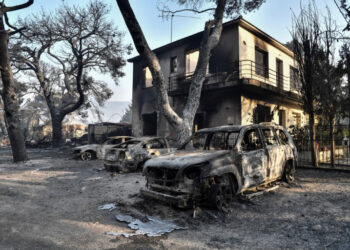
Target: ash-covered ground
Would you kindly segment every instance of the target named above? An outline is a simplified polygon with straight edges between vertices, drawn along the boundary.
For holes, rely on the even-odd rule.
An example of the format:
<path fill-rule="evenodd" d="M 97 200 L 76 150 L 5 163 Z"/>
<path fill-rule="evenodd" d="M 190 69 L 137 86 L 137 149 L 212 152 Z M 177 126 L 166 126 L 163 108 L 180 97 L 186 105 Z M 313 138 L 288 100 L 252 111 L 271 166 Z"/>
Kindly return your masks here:
<path fill-rule="evenodd" d="M 193 209 L 182 210 L 149 200 L 143 200 L 139 195 L 139 189 L 146 184 L 142 173 L 112 174 L 103 170 L 103 163 L 99 161 L 84 162 L 72 159 L 71 150 L 35 149 L 28 150 L 30 159 L 27 163 L 11 164 L 11 151 L 7 149 L 0 149 L 0 249 L 350 249 L 350 173 L 298 169 L 296 185 L 283 184 L 279 189 L 254 198 L 249 201 L 236 200 L 227 215 L 204 207 L 196 210 L 197 216 L 193 219 Z M 127 214 L 144 221 L 147 215 L 169 220 L 187 229 L 174 231 L 159 237 L 135 236 L 129 238 L 107 235 L 106 232 L 133 232 L 126 224 L 115 219 L 117 214 Z M 98 210 L 98 206 L 114 202 L 118 207 L 112 211 Z"/>

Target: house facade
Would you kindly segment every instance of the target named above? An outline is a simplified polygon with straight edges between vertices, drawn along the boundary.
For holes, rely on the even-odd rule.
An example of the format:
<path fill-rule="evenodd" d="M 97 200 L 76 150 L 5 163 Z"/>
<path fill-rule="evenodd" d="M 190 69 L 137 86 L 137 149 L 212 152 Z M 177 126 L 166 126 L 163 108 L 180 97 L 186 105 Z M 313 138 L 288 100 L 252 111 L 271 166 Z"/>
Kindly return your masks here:
<path fill-rule="evenodd" d="M 194 130 L 206 127 L 211 127 L 230 124 L 247 124 L 271 121 L 286 127 L 293 125 L 302 126 L 307 123 L 307 116 L 302 112 L 300 95 L 297 90 L 298 85 L 293 54 L 288 48 L 256 27 L 240 17 L 223 25 L 223 32 L 219 43 L 212 52 L 203 87 L 199 108 L 196 114 L 194 125 Z M 197 62 L 202 34 L 201 32 L 171 43 L 154 50 L 158 57 L 166 80 L 170 102 L 175 111 L 181 114 L 185 104 L 192 75 L 195 69 Z M 163 116 L 158 112 L 155 89 L 152 84 L 152 76 L 144 61 L 139 56 L 129 60 L 133 65 L 132 130 L 134 136 L 152 135 L 165 136 L 174 136 L 174 131 Z"/>

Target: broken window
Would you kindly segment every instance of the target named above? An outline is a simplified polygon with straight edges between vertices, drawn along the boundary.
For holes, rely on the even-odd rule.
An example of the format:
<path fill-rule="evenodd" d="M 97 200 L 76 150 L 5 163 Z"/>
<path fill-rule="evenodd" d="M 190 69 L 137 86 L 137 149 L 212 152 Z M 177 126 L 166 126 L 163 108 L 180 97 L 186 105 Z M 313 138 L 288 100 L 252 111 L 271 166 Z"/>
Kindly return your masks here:
<path fill-rule="evenodd" d="M 279 129 L 277 130 L 276 131 L 277 136 L 282 144 L 287 145 L 288 143 L 288 138 L 284 131 Z"/>
<path fill-rule="evenodd" d="M 172 57 L 170 61 L 170 73 L 176 73 L 177 71 L 178 66 L 177 57 L 175 56 L 176 57 Z"/>
<path fill-rule="evenodd" d="M 249 151 L 256 150 L 262 148 L 262 144 L 260 138 L 256 129 L 252 129 L 247 131 L 246 131 L 243 137 L 243 139 L 241 143 L 241 149 L 244 151 Z"/>
<path fill-rule="evenodd" d="M 295 68 L 291 66 L 290 67 L 290 89 L 293 90 L 298 90 L 299 88 L 299 81 L 298 70 Z"/>
<path fill-rule="evenodd" d="M 145 145 L 146 147 L 147 148 L 152 149 L 165 148 L 164 144 L 160 141 L 161 140 L 156 139 L 154 140 L 153 140 L 149 142 Z"/>
<path fill-rule="evenodd" d="M 271 122 L 271 111 L 270 107 L 262 105 L 257 105 L 256 109 L 255 110 L 257 121 L 257 123 L 266 122 Z"/>
<path fill-rule="evenodd" d="M 256 47 L 255 50 L 255 72 L 256 74 L 264 77 L 267 78 L 269 77 L 268 70 L 268 53 Z"/>
<path fill-rule="evenodd" d="M 186 53 L 186 75 L 192 75 L 194 72 L 197 65 L 199 54 L 199 50 L 195 50 Z"/>
<path fill-rule="evenodd" d="M 264 128 L 266 129 L 262 129 L 264 138 L 264 140 L 267 146 L 276 145 L 278 145 L 278 143 L 277 139 L 274 134 L 273 130 L 270 128 Z"/>
<path fill-rule="evenodd" d="M 152 82 L 153 80 L 152 75 L 148 67 L 147 67 L 143 69 L 144 83 L 144 87 L 147 88 L 151 87 L 153 86 Z"/>

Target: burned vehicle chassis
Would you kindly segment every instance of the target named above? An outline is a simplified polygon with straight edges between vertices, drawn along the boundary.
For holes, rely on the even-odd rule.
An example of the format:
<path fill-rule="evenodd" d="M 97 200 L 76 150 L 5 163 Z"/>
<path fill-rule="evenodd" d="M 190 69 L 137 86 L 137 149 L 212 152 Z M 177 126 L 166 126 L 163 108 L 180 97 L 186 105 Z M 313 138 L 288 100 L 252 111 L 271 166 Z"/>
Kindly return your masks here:
<path fill-rule="evenodd" d="M 209 151 L 207 147 L 207 152 L 211 152 L 210 157 L 203 151 L 192 151 L 193 155 L 191 158 L 191 151 L 187 153 L 183 153 L 187 158 L 180 153 L 172 158 L 167 156 L 152 160 L 146 163 L 144 170 L 144 174 L 147 181 L 146 188 L 141 190 L 141 194 L 146 197 L 155 199 L 181 207 L 186 207 L 205 202 L 221 210 L 227 210 L 235 195 L 243 194 L 259 187 L 273 182 L 282 179 L 288 182 L 293 182 L 297 156 L 296 148 L 288 132 L 281 126 L 275 126 L 250 125 L 248 126 L 228 126 L 202 130 L 198 133 L 214 133 L 220 131 L 236 131 L 237 135 L 235 145 L 228 150 Z M 245 134 L 248 130 L 256 130 L 257 136 L 262 140 L 261 149 L 252 152 L 244 152 L 240 146 L 243 143 Z M 263 134 L 264 129 L 272 129 L 274 139 L 270 138 L 266 139 Z M 284 141 L 278 137 L 276 131 L 284 134 Z M 275 147 L 269 146 L 274 143 L 267 140 L 279 140 Z M 272 167 L 267 165 L 268 160 L 272 165 L 274 160 L 279 162 Z M 249 164 L 245 164 L 248 160 Z"/>

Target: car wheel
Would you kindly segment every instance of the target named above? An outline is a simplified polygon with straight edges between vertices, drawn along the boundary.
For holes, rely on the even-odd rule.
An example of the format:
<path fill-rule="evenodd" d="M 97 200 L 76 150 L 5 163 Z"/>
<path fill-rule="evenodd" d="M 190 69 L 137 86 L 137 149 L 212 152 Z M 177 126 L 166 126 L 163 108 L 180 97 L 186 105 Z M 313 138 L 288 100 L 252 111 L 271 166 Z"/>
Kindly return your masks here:
<path fill-rule="evenodd" d="M 221 177 L 219 177 L 216 184 L 212 185 L 209 191 L 209 201 L 211 205 L 214 209 L 217 209 L 224 212 L 227 212 L 232 204 L 234 192 L 233 187 L 233 183 L 232 178 L 228 175 L 224 175 Z"/>
<path fill-rule="evenodd" d="M 293 165 L 289 162 L 288 162 L 285 167 L 284 171 L 284 175 L 283 178 L 285 182 L 289 183 L 289 184 L 294 182 L 295 180 L 295 169 Z"/>
<path fill-rule="evenodd" d="M 86 151 L 86 152 L 81 153 L 81 160 L 85 161 L 89 161 L 92 160 L 93 156 L 94 155 L 90 152 Z"/>

